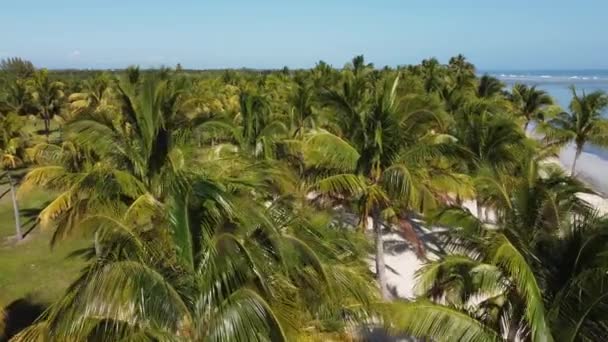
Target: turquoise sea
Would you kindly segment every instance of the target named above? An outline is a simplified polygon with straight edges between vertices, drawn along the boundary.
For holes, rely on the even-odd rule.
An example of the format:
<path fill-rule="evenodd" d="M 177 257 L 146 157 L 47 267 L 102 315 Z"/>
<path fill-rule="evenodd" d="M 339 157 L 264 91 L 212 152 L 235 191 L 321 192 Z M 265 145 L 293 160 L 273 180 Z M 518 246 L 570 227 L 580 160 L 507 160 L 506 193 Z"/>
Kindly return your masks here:
<path fill-rule="evenodd" d="M 575 86 L 579 95 L 582 91 L 589 92 L 600 90 L 608 92 L 608 70 L 509 70 L 511 71 L 496 70 L 483 72 L 498 78 L 508 86 L 511 86 L 516 83 L 522 83 L 536 86 L 547 91 L 564 110 L 568 111 L 568 106 L 572 97 L 571 86 Z M 608 160 L 608 149 L 604 149 L 592 146 L 586 146 L 585 151 L 599 156 L 604 159 Z M 608 112 L 603 114 L 608 118 Z"/>

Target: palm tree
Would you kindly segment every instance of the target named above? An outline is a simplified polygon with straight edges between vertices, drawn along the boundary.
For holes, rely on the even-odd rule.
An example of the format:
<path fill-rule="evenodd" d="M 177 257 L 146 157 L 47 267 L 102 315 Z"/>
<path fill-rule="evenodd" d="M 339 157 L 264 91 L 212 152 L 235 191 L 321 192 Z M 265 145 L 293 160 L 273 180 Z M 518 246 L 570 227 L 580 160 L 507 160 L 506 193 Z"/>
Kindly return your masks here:
<path fill-rule="evenodd" d="M 363 55 L 358 55 L 354 57 L 353 58 L 351 62 L 351 63 L 347 66 L 352 69 L 353 73 L 356 77 L 361 77 L 373 70 L 373 63 L 365 63 L 365 59 Z"/>
<path fill-rule="evenodd" d="M 68 97 L 71 113 L 77 114 L 86 111 L 92 111 L 97 110 L 100 106 L 107 105 L 109 101 L 107 99 L 110 88 L 111 81 L 109 75 L 101 74 L 90 80 L 85 81 L 83 91 L 77 93 L 73 93 Z"/>
<path fill-rule="evenodd" d="M 329 88 L 334 85 L 338 78 L 337 71 L 332 68 L 333 67 L 321 60 L 315 66 L 311 71 L 311 75 L 314 84 L 317 89 Z"/>
<path fill-rule="evenodd" d="M 514 84 L 511 94 L 511 100 L 515 107 L 516 114 L 524 119 L 524 131 L 527 131 L 528 126 L 531 121 L 536 120 L 542 121 L 544 116 L 542 111 L 548 106 L 553 104 L 552 98 L 543 90 L 536 89 L 536 86 L 529 86 L 522 84 Z"/>
<path fill-rule="evenodd" d="M 16 181 L 11 171 L 23 165 L 24 149 L 26 138 L 25 134 L 23 130 L 24 125 L 22 118 L 13 113 L 0 117 L 0 150 L 1 156 L 0 163 L 4 171 L 0 178 L 6 178 L 10 193 L 13 206 L 16 236 L 17 240 L 23 239 L 23 233 L 21 229 L 20 214 L 16 193 Z"/>
<path fill-rule="evenodd" d="M 240 96 L 240 102 L 239 125 L 235 131 L 235 136 L 241 149 L 258 158 L 271 158 L 274 154 L 275 144 L 279 136 L 287 136 L 288 130 L 285 124 L 271 112 L 269 101 L 267 97 L 260 95 L 243 92 Z"/>
<path fill-rule="evenodd" d="M 301 326 L 309 329 L 320 321 L 335 324 L 344 320 L 341 316 L 346 315 L 357 321 L 365 317 L 374 299 L 374 292 L 367 277 L 361 271 L 364 267 L 363 254 L 355 249 L 345 232 L 322 226 L 329 222 L 306 216 L 293 217 L 276 207 L 266 209 L 245 198 L 231 202 L 230 206 L 221 205 L 200 214 L 195 187 L 189 201 L 174 201 L 167 208 L 159 206 L 144 208 L 135 203 L 120 216 L 107 215 L 92 215 L 81 223 L 98 231 L 103 254 L 93 259 L 83 274 L 69 289 L 64 298 L 55 304 L 40 323 L 21 333 L 17 341 L 52 335 L 57 339 L 95 337 L 104 340 L 132 339 L 138 337 L 213 341 L 256 340 L 282 341 L 305 336 L 306 331 L 300 331 Z M 175 252 L 188 251 L 190 258 L 177 258 L 152 236 L 145 223 L 162 217 L 155 212 L 169 210 L 162 223 L 169 231 L 185 233 L 184 239 L 175 240 Z M 228 198 L 232 195 L 219 189 L 217 195 Z M 193 225 L 200 219 L 202 223 L 200 227 Z M 83 251 L 94 256 L 93 251 Z"/>
<path fill-rule="evenodd" d="M 470 175 L 478 176 L 484 168 L 489 168 L 512 174 L 519 163 L 522 152 L 530 148 L 525 136 L 521 130 L 508 114 L 504 114 L 507 110 L 502 101 L 494 99 L 468 99 L 454 114 L 455 123 L 452 128 L 451 134 L 456 138 L 461 148 L 462 171 Z M 477 214 L 480 219 L 482 214 L 483 191 L 478 191 L 477 202 Z"/>
<path fill-rule="evenodd" d="M 485 74 L 479 79 L 479 83 L 477 87 L 477 97 L 482 98 L 489 98 L 500 95 L 503 93 L 504 84 L 496 78 Z"/>
<path fill-rule="evenodd" d="M 129 66 L 126 70 L 126 72 L 127 76 L 126 76 L 128 83 L 129 83 L 133 86 L 134 86 L 142 79 L 141 74 L 139 66 Z"/>
<path fill-rule="evenodd" d="M 420 66 L 424 84 L 424 87 L 427 93 L 435 92 L 439 93 L 443 89 L 444 83 L 444 73 L 445 71 L 443 67 L 436 58 L 432 58 L 423 60 Z"/>
<path fill-rule="evenodd" d="M 65 159 L 61 153 L 62 147 L 40 149 L 51 153 L 44 164 L 32 169 L 26 176 L 22 187 L 27 190 L 30 186 L 39 186 L 61 193 L 40 214 L 40 222 L 43 228 L 56 227 L 53 241 L 64 236 L 77 226 L 78 218 L 85 212 L 92 212 L 116 205 L 129 205 L 149 195 L 161 202 L 168 200 L 172 191 L 183 188 L 191 177 L 199 177 L 200 173 L 194 172 L 198 167 L 195 162 L 185 163 L 186 158 L 197 159 L 190 153 L 196 153 L 185 144 L 192 130 L 210 120 L 208 115 L 191 114 L 183 111 L 184 100 L 182 96 L 185 85 L 184 81 L 159 80 L 155 75 L 151 75 L 140 84 L 133 85 L 127 81 L 116 83 L 120 101 L 116 108 L 121 108 L 120 112 L 104 111 L 84 112 L 68 124 L 65 130 L 68 140 L 85 156 Z"/>
<path fill-rule="evenodd" d="M 449 71 L 455 86 L 460 90 L 464 90 L 473 87 L 475 83 L 475 68 L 473 64 L 468 61 L 462 54 L 460 54 L 449 59 L 448 70 Z"/>
<path fill-rule="evenodd" d="M 307 127 L 313 128 L 314 129 L 316 125 L 315 120 L 315 115 L 312 106 L 314 99 L 314 90 L 311 85 L 304 82 L 300 82 L 295 89 L 294 93 L 291 98 L 292 108 L 291 114 L 292 130 L 294 136 L 303 136 Z"/>
<path fill-rule="evenodd" d="M 15 79 L 15 80 L 8 82 L 5 87 L 5 93 L 2 100 L 0 100 L 0 113 L 6 114 L 12 112 L 16 113 L 19 115 L 24 115 L 31 113 L 35 110 L 31 93 L 27 85 L 27 81 L 22 79 Z"/>
<path fill-rule="evenodd" d="M 437 116 L 425 111 L 410 113 L 403 111 L 396 94 L 399 77 L 385 81 L 372 98 L 354 98 L 352 94 L 366 94 L 360 90 L 351 92 L 353 86 L 345 85 L 344 92 L 330 92 L 325 95 L 325 101 L 334 107 L 339 120 L 346 123 L 347 142 L 326 132 L 309 141 L 310 147 L 316 152 L 307 154 L 319 158 L 311 163 L 317 166 L 334 168 L 334 174 L 320 179 L 313 190 L 333 196 L 355 198 L 362 228 L 366 226 L 368 215 L 372 218 L 376 249 L 375 253 L 377 278 L 384 298 L 389 298 L 384 260 L 383 225 L 397 224 L 409 233 L 412 228 L 408 221 L 409 211 L 424 211 L 436 202 L 440 194 L 452 191 L 459 193 L 467 190 L 467 179 L 461 175 L 453 173 L 442 164 L 441 150 L 450 139 L 444 136 L 433 133 L 432 128 L 437 126 Z M 421 244 L 414 238 L 417 249 L 421 252 Z"/>
<path fill-rule="evenodd" d="M 0 64 L 0 70 L 10 75 L 19 79 L 25 79 L 34 75 L 35 71 L 35 67 L 30 61 L 17 57 L 1 59 Z"/>
<path fill-rule="evenodd" d="M 64 100 L 63 83 L 58 81 L 54 81 L 50 78 L 46 69 L 41 70 L 36 72 L 31 82 L 31 87 L 34 101 L 44 122 L 45 134 L 48 140 L 50 133 L 50 120 L 56 115 L 60 113 L 63 101 Z"/>
<path fill-rule="evenodd" d="M 603 254 L 608 245 L 607 236 L 608 223 L 606 217 L 602 217 L 591 214 L 578 216 L 569 224 L 562 226 L 561 234 L 544 240 L 537 249 L 536 254 L 544 267 L 545 288 L 543 292 L 552 321 L 552 327 L 557 335 L 568 341 L 583 340 L 591 341 L 600 339 L 608 333 L 605 310 L 608 306 L 608 300 L 604 286 L 608 268 Z"/>
<path fill-rule="evenodd" d="M 503 178 L 487 179 L 489 186 L 495 187 L 501 200 L 497 202 L 498 218 L 496 224 L 491 226 L 485 224 L 465 209 L 454 207 L 440 212 L 438 222 L 452 227 L 446 232 L 448 252 L 437 260 L 429 262 L 418 272 L 417 292 L 424 298 L 412 304 L 400 304 L 395 311 L 395 315 L 406 315 L 398 320 L 402 328 L 418 336 L 446 339 L 442 336 L 484 337 L 489 340 L 499 340 L 501 335 L 509 341 L 528 339 L 535 341 L 550 341 L 554 329 L 560 326 L 553 322 L 553 315 L 549 315 L 548 306 L 553 295 L 547 293 L 545 263 L 537 259 L 542 251 L 549 254 L 549 248 L 573 223 L 573 219 L 589 215 L 588 205 L 573 195 L 580 191 L 588 191 L 580 182 L 564 176 L 556 166 L 537 163 L 534 156 L 528 156 L 523 163 L 524 175 L 515 181 L 509 180 L 505 183 Z M 556 269 L 550 278 L 564 273 Z M 553 293 L 559 292 L 560 285 Z"/>
<path fill-rule="evenodd" d="M 546 136 L 546 141 L 555 142 L 562 144 L 574 142 L 575 148 L 575 153 L 570 174 L 574 176 L 576 169 L 576 164 L 585 144 L 590 143 L 603 147 L 608 146 L 608 121 L 602 117 L 602 113 L 608 106 L 608 96 L 603 92 L 597 91 L 587 94 L 583 92 L 582 96 L 577 95 L 576 88 L 572 87 L 572 100 L 569 107 L 571 113 L 563 112 L 543 126 L 543 131 Z"/>

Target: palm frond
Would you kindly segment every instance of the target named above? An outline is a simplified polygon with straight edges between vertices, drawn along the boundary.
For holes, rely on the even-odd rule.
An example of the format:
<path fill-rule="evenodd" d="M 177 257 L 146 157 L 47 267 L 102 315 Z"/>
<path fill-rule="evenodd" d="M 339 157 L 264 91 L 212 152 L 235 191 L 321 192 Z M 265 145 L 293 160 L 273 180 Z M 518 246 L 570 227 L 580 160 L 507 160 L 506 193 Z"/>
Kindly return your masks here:
<path fill-rule="evenodd" d="M 452 341 L 456 340 L 463 341 L 499 341 L 500 337 L 496 332 L 488 328 L 479 321 L 460 311 L 425 301 L 418 301 L 409 303 L 401 302 L 394 303 L 393 307 L 389 308 L 392 326 L 388 327 L 391 331 L 409 334 L 421 338 L 431 338 L 437 341 Z"/>

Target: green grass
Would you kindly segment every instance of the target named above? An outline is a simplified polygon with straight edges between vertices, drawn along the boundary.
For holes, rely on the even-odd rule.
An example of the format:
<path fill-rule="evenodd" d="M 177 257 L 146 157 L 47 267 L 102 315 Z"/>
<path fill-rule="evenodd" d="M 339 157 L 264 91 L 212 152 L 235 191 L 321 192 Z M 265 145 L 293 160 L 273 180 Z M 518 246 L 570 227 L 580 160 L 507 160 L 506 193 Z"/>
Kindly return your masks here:
<path fill-rule="evenodd" d="M 40 231 L 39 227 L 35 227 L 22 242 L 15 243 L 14 239 L 15 231 L 12 203 L 10 199 L 10 194 L 6 194 L 0 201 L 0 307 L 4 306 L 16 299 L 26 296 L 31 295 L 36 299 L 47 303 L 59 297 L 69 284 L 77 277 L 84 264 L 82 260 L 75 258 L 67 258 L 70 253 L 87 245 L 87 240 L 79 239 L 61 241 L 51 249 L 49 242 L 52 232 Z M 19 197 L 19 205 L 22 211 L 22 224 L 26 224 L 29 218 L 24 216 L 29 209 L 37 209 L 44 205 L 52 196 L 39 191 L 34 191 Z"/>

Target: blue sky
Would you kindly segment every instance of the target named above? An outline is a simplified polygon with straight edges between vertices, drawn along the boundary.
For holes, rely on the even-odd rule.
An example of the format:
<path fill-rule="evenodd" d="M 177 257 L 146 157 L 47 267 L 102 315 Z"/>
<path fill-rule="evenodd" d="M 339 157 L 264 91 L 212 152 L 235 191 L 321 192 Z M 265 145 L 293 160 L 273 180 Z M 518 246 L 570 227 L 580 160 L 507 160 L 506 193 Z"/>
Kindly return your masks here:
<path fill-rule="evenodd" d="M 112 68 L 135 64 L 146 66 L 173 65 L 178 62 L 190 68 L 251 67 L 266 68 L 293 67 L 310 67 L 321 59 L 339 67 L 354 55 L 363 54 L 378 66 L 415 63 L 432 55 L 443 61 L 461 52 L 482 69 L 608 69 L 608 27 L 605 23 L 608 7 L 607 0 L 426 0 L 378 0 L 374 1 L 310 0 L 305 1 L 235 0 L 213 1 L 99 0 L 19 0 L 0 3 L 0 57 L 19 56 L 30 59 L 38 66 L 53 68 L 73 67 L 82 68 Z"/>

